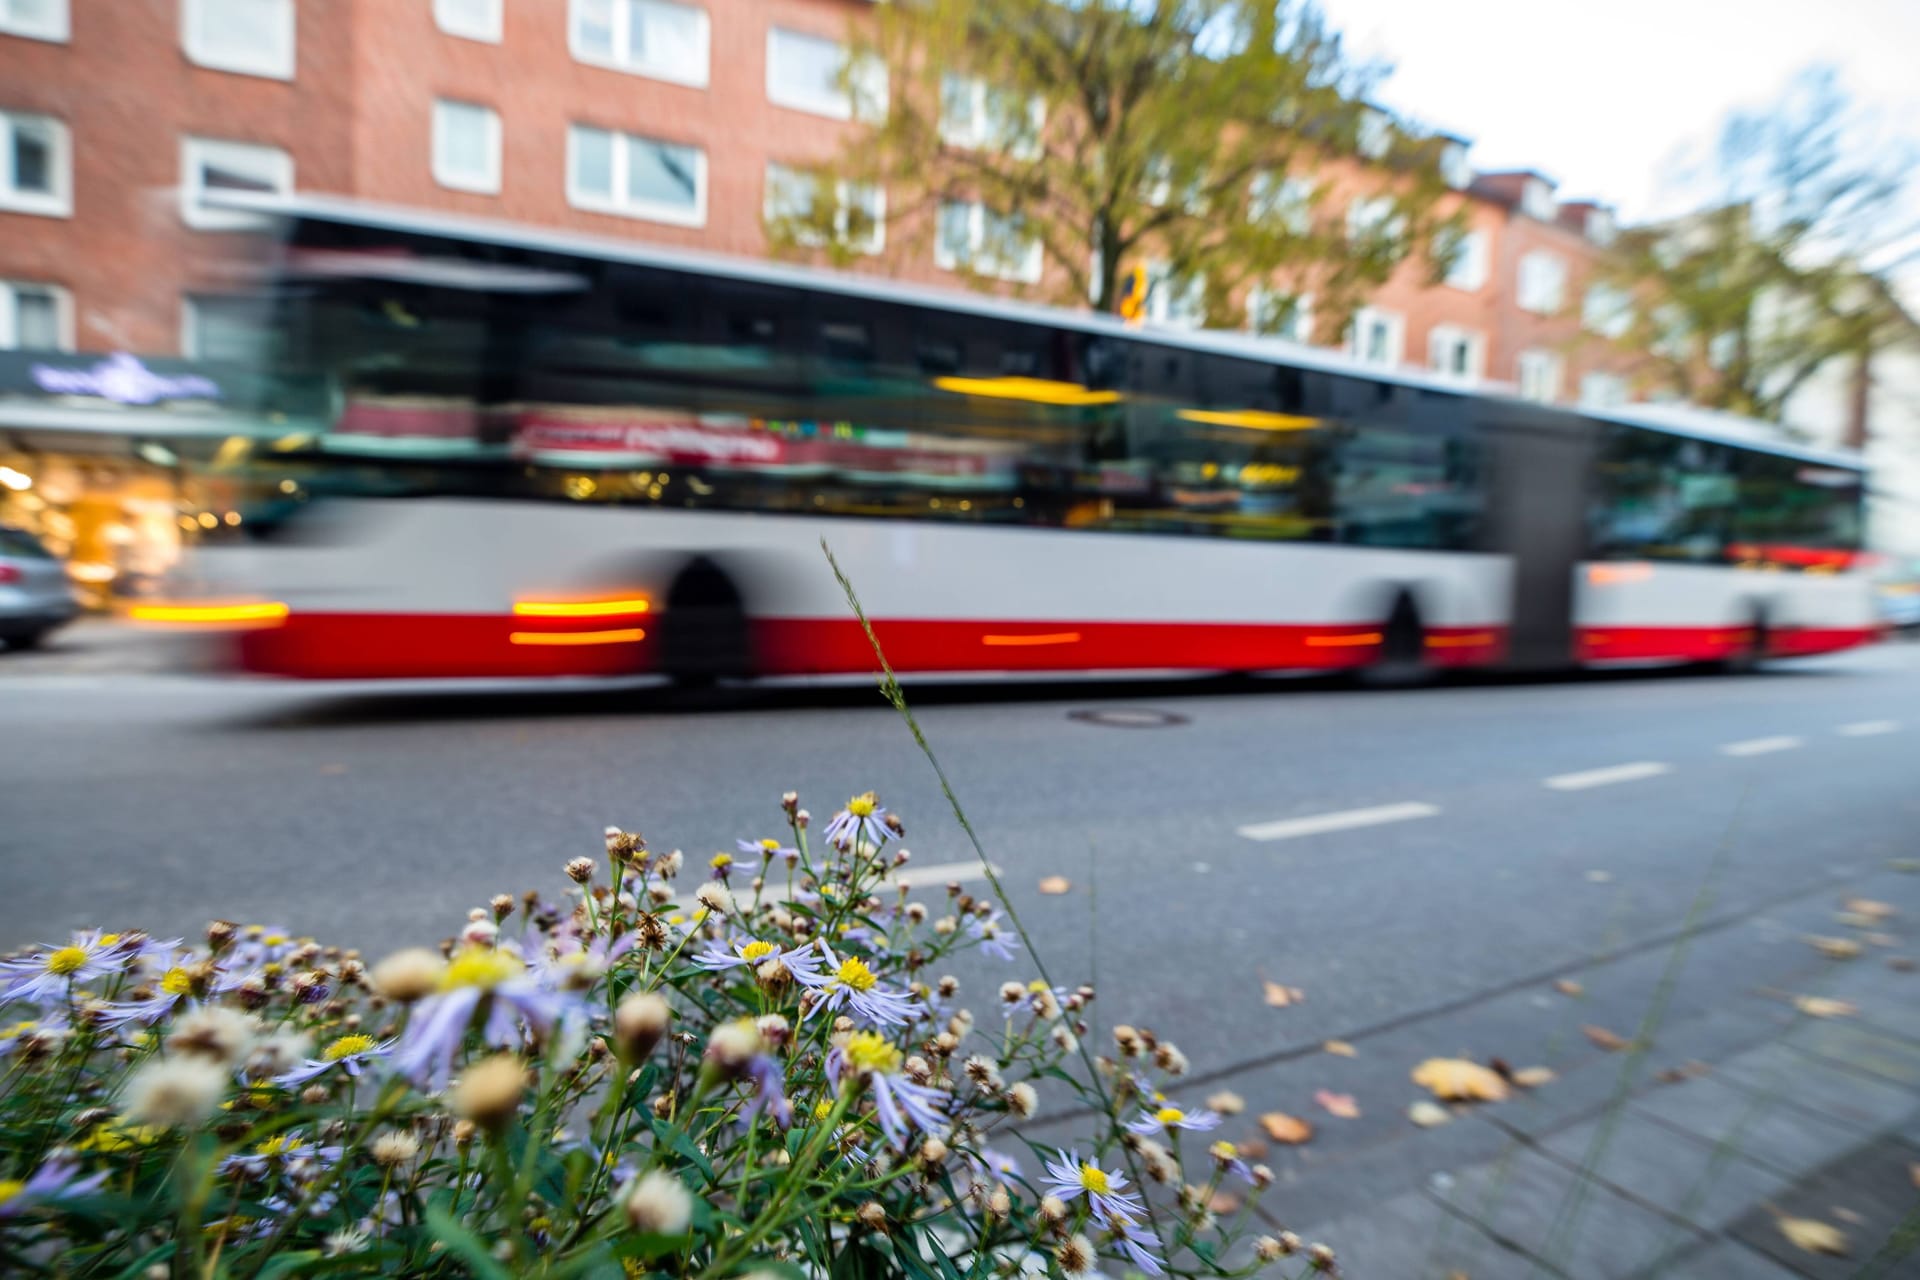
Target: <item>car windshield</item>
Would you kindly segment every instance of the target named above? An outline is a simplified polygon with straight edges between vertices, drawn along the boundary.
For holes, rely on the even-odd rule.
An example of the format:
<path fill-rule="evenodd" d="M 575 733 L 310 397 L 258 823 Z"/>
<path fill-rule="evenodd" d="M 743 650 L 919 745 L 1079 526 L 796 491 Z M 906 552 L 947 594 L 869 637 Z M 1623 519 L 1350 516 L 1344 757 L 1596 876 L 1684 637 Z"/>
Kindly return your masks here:
<path fill-rule="evenodd" d="M 0 527 L 0 556 L 35 559 L 52 559 L 50 553 L 31 535 L 22 530 Z"/>

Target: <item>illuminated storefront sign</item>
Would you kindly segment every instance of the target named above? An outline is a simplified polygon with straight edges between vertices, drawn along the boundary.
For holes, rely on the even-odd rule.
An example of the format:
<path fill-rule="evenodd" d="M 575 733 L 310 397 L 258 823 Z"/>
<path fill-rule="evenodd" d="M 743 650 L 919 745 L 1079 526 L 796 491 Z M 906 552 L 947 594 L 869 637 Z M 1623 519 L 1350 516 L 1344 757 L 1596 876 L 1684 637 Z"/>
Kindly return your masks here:
<path fill-rule="evenodd" d="M 29 371 L 33 384 L 46 394 L 101 398 L 123 405 L 149 405 L 168 400 L 221 400 L 222 388 L 212 379 L 196 373 L 165 374 L 154 371 L 134 355 L 118 351 L 84 367 L 34 362 Z"/>

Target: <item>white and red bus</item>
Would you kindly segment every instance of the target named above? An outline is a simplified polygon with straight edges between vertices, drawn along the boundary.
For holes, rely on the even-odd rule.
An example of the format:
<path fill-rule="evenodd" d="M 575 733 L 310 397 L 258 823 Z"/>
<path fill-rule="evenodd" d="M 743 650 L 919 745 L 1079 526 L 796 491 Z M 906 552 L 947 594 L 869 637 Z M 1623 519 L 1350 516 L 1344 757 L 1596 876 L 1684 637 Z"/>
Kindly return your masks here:
<path fill-rule="evenodd" d="M 313 678 L 662 674 L 688 680 L 871 671 L 874 659 L 819 549 L 833 547 L 896 669 L 907 672 L 1529 668 L 1644 661 L 1748 661 L 1855 646 L 1879 630 L 1860 557 L 1863 475 L 1858 462 L 1679 413 L 1557 410 L 1416 375 L 1383 374 L 1321 351 L 1228 333 L 1132 330 L 1106 317 L 829 273 L 316 198 L 276 205 L 275 261 L 259 305 L 266 431 L 243 452 L 258 493 L 221 571 L 245 577 L 252 595 L 150 609 L 162 621 L 244 626 L 235 655 L 244 669 Z"/>

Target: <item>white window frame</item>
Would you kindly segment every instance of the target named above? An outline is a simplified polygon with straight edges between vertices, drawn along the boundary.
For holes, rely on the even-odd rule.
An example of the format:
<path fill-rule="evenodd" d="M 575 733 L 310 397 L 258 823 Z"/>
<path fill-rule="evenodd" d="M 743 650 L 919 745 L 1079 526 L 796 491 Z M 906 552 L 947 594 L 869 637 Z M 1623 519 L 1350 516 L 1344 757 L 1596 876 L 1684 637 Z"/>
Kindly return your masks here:
<path fill-rule="evenodd" d="M 1584 227 L 1588 240 L 1601 247 L 1611 247 L 1617 239 L 1618 227 L 1616 217 L 1610 208 L 1594 208 L 1589 211 Z"/>
<path fill-rule="evenodd" d="M 614 0 L 613 35 L 614 55 L 608 58 L 584 49 L 578 38 L 581 14 L 588 0 L 568 0 L 568 45 L 572 57 L 581 63 L 643 77 L 703 89 L 709 86 L 712 55 L 711 17 L 705 6 L 674 0 L 639 0 L 642 4 L 687 10 L 698 15 L 700 57 L 696 66 L 665 63 L 637 64 L 623 60 L 620 51 L 630 46 L 630 30 L 634 6 L 632 0 Z"/>
<path fill-rule="evenodd" d="M 1292 332 L 1279 332 L 1259 333 L 1260 337 L 1289 341 L 1304 345 L 1311 344 L 1313 333 L 1313 294 L 1297 294 L 1292 323 Z M 1253 330 L 1258 314 L 1269 294 L 1285 292 L 1257 285 L 1249 289 L 1246 300 L 1247 328 Z"/>
<path fill-rule="evenodd" d="M 1405 232 L 1405 214 L 1396 211 L 1396 202 L 1391 195 L 1356 196 L 1347 207 L 1346 234 L 1349 244 L 1375 234 L 1397 238 Z"/>
<path fill-rule="evenodd" d="M 1631 388 L 1626 378 L 1619 374 L 1601 370 L 1593 370 L 1584 374 L 1580 381 L 1579 403 L 1582 407 L 1601 409 L 1617 407 L 1629 403 L 1631 399 Z"/>
<path fill-rule="evenodd" d="M 0 210 L 54 217 L 71 217 L 73 212 L 73 174 L 71 133 L 65 122 L 56 117 L 36 113 L 0 110 Z M 51 143 L 51 171 L 53 190 L 46 193 L 16 190 L 12 185 L 11 169 L 14 128 L 21 122 L 48 129 Z"/>
<path fill-rule="evenodd" d="M 857 66 L 852 65 L 854 54 L 846 43 L 833 37 L 774 25 L 768 27 L 766 53 L 766 90 L 768 101 L 776 106 L 839 120 L 884 118 L 889 90 L 889 78 L 885 64 L 870 59 Z M 779 51 L 783 41 L 808 42 L 831 45 L 840 51 L 842 64 L 847 69 L 850 87 L 844 90 L 834 87 L 817 96 L 783 85 L 778 78 Z"/>
<path fill-rule="evenodd" d="M 568 126 L 565 164 L 566 197 L 571 206 L 588 211 L 683 227 L 702 227 L 706 224 L 709 198 L 709 160 L 705 148 L 695 144 L 575 122 Z M 691 209 L 645 201 L 634 201 L 625 196 L 628 183 L 628 143 L 635 140 L 689 148 L 695 155 L 695 204 Z M 611 134 L 615 141 L 611 169 L 612 199 L 579 190 L 575 183 L 577 137 L 582 128 Z"/>
<path fill-rule="evenodd" d="M 963 263 L 940 238 L 938 212 L 934 240 L 934 257 L 936 268 L 951 271 L 969 270 L 978 275 L 1033 285 L 1041 280 L 1044 268 L 1044 251 L 1038 236 L 1030 238 L 1027 254 L 1016 264 L 984 263 L 977 259 L 986 243 L 985 225 L 987 210 L 982 202 L 976 201 L 946 201 L 941 205 L 964 205 L 969 211 L 969 238 L 967 262 Z"/>
<path fill-rule="evenodd" d="M 1392 149 L 1393 137 L 1393 119 L 1388 113 L 1376 107 L 1363 107 L 1357 124 L 1356 150 L 1362 158 L 1377 161 L 1385 158 Z"/>
<path fill-rule="evenodd" d="M 198 19 L 207 5 L 218 0 L 180 0 L 181 44 L 186 57 L 198 66 L 214 70 L 288 81 L 295 79 L 297 64 L 297 18 L 294 0 L 250 0 L 250 2 L 274 6 L 277 13 L 283 47 L 267 51 L 264 56 L 237 56 L 232 51 L 202 44 L 196 33 L 200 25 Z"/>
<path fill-rule="evenodd" d="M 1552 187 L 1545 180 L 1535 177 L 1529 177 L 1524 180 L 1521 191 L 1520 208 L 1524 214 L 1537 220 L 1551 222 L 1557 218 L 1557 205 Z"/>
<path fill-rule="evenodd" d="M 433 13 L 436 26 L 444 33 L 459 38 L 487 43 L 500 44 L 504 39 L 504 0 L 433 0 Z M 466 5 L 477 2 L 485 11 L 478 21 L 469 21 Z"/>
<path fill-rule="evenodd" d="M 1581 322 L 1583 329 L 1593 334 L 1615 340 L 1623 338 L 1631 329 L 1635 320 L 1632 295 L 1627 291 L 1605 282 L 1596 282 L 1589 285 L 1583 297 Z"/>
<path fill-rule="evenodd" d="M 1405 349 L 1406 319 L 1399 313 L 1375 307 L 1362 307 L 1355 311 L 1348 327 L 1347 351 L 1359 362 L 1378 368 L 1398 368 L 1404 360 Z M 1383 323 L 1389 333 L 1387 359 L 1380 361 L 1369 360 L 1361 335 L 1376 322 Z"/>
<path fill-rule="evenodd" d="M 38 25 L 27 19 L 15 16 L 9 0 L 0 0 L 0 34 L 10 35 L 57 43 L 67 43 L 70 39 L 70 0 L 52 0 L 52 7 L 44 23 Z"/>
<path fill-rule="evenodd" d="M 887 194 L 884 186 L 836 178 L 829 184 L 835 204 L 833 241 L 857 253 L 871 256 L 880 254 L 885 248 Z M 763 202 L 763 221 L 772 222 L 782 215 L 775 202 L 776 187 L 786 173 L 803 180 L 809 175 L 777 161 L 767 163 Z M 851 238 L 848 233 L 848 210 L 858 204 L 857 196 L 869 191 L 874 199 L 870 212 L 874 234 L 864 242 Z M 825 245 L 829 241 L 816 235 L 802 233 L 796 237 L 801 243 L 813 246 Z"/>
<path fill-rule="evenodd" d="M 1564 361 L 1559 353 L 1539 348 L 1532 348 L 1518 353 L 1516 360 L 1516 384 L 1521 398 L 1545 404 L 1559 403 L 1564 381 Z M 1544 378 L 1546 386 L 1539 385 Z"/>
<path fill-rule="evenodd" d="M 16 290 L 27 289 L 49 293 L 54 300 L 57 330 L 56 349 L 63 352 L 71 352 L 76 348 L 75 316 L 71 292 L 65 287 L 54 283 L 21 279 L 0 279 L 0 350 L 18 350 Z"/>
<path fill-rule="evenodd" d="M 1205 324 L 1205 280 L 1203 276 L 1191 277 L 1184 282 L 1184 287 L 1177 292 L 1170 286 L 1168 264 L 1155 260 L 1147 265 L 1149 285 L 1144 318 L 1147 323 L 1166 328 L 1190 330 L 1203 328 Z"/>
<path fill-rule="evenodd" d="M 1485 287 L 1490 277 L 1491 251 L 1491 237 L 1485 229 L 1470 229 L 1461 236 L 1459 250 L 1443 282 L 1447 287 L 1464 292 L 1476 292 Z"/>
<path fill-rule="evenodd" d="M 270 179 L 279 195 L 294 191 L 295 167 L 291 154 L 280 148 L 265 144 L 226 139 L 215 139 L 188 135 L 181 138 L 181 214 L 185 224 L 199 230 L 240 230 L 258 226 L 258 220 L 254 215 L 240 211 L 208 208 L 202 202 L 205 190 L 200 179 L 203 164 L 225 157 L 227 164 L 261 162 L 274 168 L 275 172 Z"/>
<path fill-rule="evenodd" d="M 1465 142 L 1449 141 L 1441 149 L 1438 168 L 1441 178 L 1452 189 L 1465 191 L 1473 182 L 1473 171 L 1469 159 L 1469 148 Z"/>
<path fill-rule="evenodd" d="M 1542 250 L 1534 250 L 1522 256 L 1517 266 L 1515 297 L 1516 306 L 1535 314 L 1550 315 L 1558 313 L 1565 304 L 1569 272 L 1567 261 L 1559 255 Z M 1552 273 L 1543 277 L 1543 272 Z"/>
<path fill-rule="evenodd" d="M 480 194 L 499 194 L 502 183 L 502 129 L 499 111 L 486 104 L 456 99 L 436 98 L 432 105 L 430 137 L 430 168 L 435 182 L 444 188 Z M 443 108 L 464 108 L 485 112 L 486 147 L 487 159 L 485 171 L 478 176 L 460 174 L 447 167 L 443 161 Z"/>
<path fill-rule="evenodd" d="M 992 118 L 987 104 L 991 93 L 1008 91 L 998 90 L 982 77 L 947 72 L 969 86 L 969 113 L 963 127 L 946 117 L 945 110 L 944 76 L 942 86 L 941 109 L 937 125 L 940 138 L 945 144 L 970 149 L 982 149 L 999 143 L 991 134 Z M 1031 138 L 1022 138 L 1019 145 L 1008 147 L 1007 151 L 1017 159 L 1030 161 L 1038 158 L 1042 150 L 1041 136 L 1045 128 L 1046 102 L 1034 94 L 1028 98 L 1028 113 L 1031 126 Z"/>
<path fill-rule="evenodd" d="M 1474 382 L 1480 381 L 1485 375 L 1486 337 L 1479 331 L 1452 324 L 1439 324 L 1430 329 L 1428 337 L 1428 366 L 1431 371 L 1445 378 Z M 1465 371 L 1454 369 L 1452 359 L 1442 359 L 1443 354 L 1449 356 L 1462 348 L 1468 353 Z"/>

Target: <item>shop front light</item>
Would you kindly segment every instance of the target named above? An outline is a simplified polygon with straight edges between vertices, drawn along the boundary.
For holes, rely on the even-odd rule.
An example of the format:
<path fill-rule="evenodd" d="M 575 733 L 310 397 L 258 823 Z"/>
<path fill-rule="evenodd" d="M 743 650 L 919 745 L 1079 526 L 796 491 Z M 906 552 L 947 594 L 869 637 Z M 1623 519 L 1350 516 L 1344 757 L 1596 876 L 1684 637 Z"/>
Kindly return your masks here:
<path fill-rule="evenodd" d="M 944 376 L 933 379 L 933 384 L 937 389 L 967 396 L 1023 401 L 1040 404 L 1077 407 L 1111 404 L 1123 399 L 1119 391 L 1095 390 L 1075 383 L 1016 376 L 981 378 Z"/>
<path fill-rule="evenodd" d="M 32 477 L 25 473 L 8 466 L 0 465 L 0 486 L 15 492 L 24 492 L 32 486 L 33 482 Z"/>

